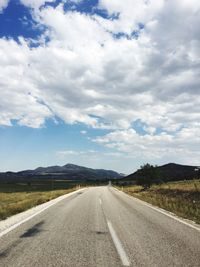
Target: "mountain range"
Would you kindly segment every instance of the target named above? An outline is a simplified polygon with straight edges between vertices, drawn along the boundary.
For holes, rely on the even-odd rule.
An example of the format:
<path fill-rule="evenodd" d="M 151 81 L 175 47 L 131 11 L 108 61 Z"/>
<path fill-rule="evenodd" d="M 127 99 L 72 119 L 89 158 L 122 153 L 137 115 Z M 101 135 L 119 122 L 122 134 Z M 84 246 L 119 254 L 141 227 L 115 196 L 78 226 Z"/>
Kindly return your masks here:
<path fill-rule="evenodd" d="M 19 179 L 26 179 L 30 178 L 32 179 L 36 178 L 43 179 L 48 179 L 53 177 L 55 179 L 79 180 L 103 180 L 118 179 L 122 177 L 122 175 L 117 172 L 111 170 L 99 169 L 94 169 L 76 165 L 68 163 L 67 165 L 61 166 L 59 166 L 39 167 L 33 170 L 27 170 L 16 172 L 8 172 L 0 173 L 0 180 L 7 180 L 7 181 Z"/>
<path fill-rule="evenodd" d="M 16 172 L 8 172 L 0 173 L 0 181 L 15 181 L 31 179 L 58 179 L 80 181 L 103 181 L 116 179 L 120 179 L 122 181 L 135 181 L 139 179 L 140 174 L 139 170 L 127 176 L 119 173 L 112 170 L 98 169 L 94 169 L 76 165 L 69 163 L 63 166 L 59 166 L 39 167 L 33 170 L 27 170 Z M 183 165 L 173 163 L 169 163 L 164 165 L 155 167 L 160 178 L 163 182 L 183 180 L 193 179 L 196 178 L 200 178 L 200 167 Z"/>
<path fill-rule="evenodd" d="M 169 163 L 164 165 L 155 167 L 156 170 L 160 178 L 163 182 L 174 181 L 183 180 L 187 180 L 196 178 L 200 178 L 200 167 L 196 166 L 180 165 L 181 164 Z M 138 179 L 140 175 L 139 170 L 137 170 L 137 171 L 123 178 L 122 180 L 127 181 L 133 181 Z"/>

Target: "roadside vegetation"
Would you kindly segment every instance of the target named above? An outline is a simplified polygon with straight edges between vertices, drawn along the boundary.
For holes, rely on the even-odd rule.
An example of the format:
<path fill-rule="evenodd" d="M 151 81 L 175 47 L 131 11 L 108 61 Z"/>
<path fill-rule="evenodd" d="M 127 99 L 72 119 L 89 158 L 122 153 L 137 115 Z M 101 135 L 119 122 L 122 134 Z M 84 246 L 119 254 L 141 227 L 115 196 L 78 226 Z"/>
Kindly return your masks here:
<path fill-rule="evenodd" d="M 79 185 L 67 182 L 61 181 L 33 181 L 35 182 L 21 183 L 0 183 L 0 220 L 5 219 L 10 216 L 26 210 L 35 206 L 43 203 L 65 194 L 73 191 L 79 188 Z"/>
<path fill-rule="evenodd" d="M 145 201 L 174 213 L 179 216 L 188 219 L 195 221 L 196 223 L 200 223 L 200 180 L 191 180 L 189 181 L 171 182 L 159 184 L 155 184 L 150 187 L 144 189 L 144 186 L 138 185 L 127 186 L 119 187 L 117 188 L 122 190 L 130 195 Z"/>

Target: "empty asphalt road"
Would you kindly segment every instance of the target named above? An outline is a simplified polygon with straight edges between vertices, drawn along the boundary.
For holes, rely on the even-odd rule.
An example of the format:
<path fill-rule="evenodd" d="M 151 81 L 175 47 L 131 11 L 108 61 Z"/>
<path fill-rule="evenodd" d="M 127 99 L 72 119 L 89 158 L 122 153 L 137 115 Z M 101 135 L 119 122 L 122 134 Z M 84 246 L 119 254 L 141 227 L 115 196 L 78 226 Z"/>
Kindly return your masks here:
<path fill-rule="evenodd" d="M 74 194 L 47 209 L 33 218 L 14 229 L 0 238 L 0 267 L 20 266 L 35 267 L 59 266 L 82 267 L 88 266 L 95 267 L 142 266 L 149 267 L 154 266 L 163 267 L 167 266 L 196 267 L 200 267 L 200 231 L 187 225 L 180 222 L 156 210 L 129 196 L 110 187 L 94 187 L 85 189 Z"/>

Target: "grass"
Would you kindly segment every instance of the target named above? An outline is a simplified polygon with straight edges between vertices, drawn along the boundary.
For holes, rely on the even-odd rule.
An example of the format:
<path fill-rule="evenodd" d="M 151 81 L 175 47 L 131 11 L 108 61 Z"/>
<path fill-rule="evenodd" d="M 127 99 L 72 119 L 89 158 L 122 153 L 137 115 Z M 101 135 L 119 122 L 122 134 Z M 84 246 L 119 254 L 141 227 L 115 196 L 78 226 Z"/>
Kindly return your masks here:
<path fill-rule="evenodd" d="M 35 181 L 31 183 L 14 183 L 10 184 L 4 183 L 0 183 L 0 220 L 6 219 L 8 217 L 17 213 L 24 211 L 37 205 L 48 201 L 62 195 L 76 190 L 77 185 L 72 183 L 61 181 L 55 181 L 53 184 L 52 181 Z"/>
<path fill-rule="evenodd" d="M 195 221 L 196 223 L 200 223 L 200 180 L 192 180 L 190 181 L 183 181 L 167 183 L 159 185 L 153 185 L 150 189 L 143 191 L 141 186 L 126 186 L 122 188 L 118 187 L 119 189 L 123 189 L 123 191 L 135 197 L 167 210 L 174 213 L 179 216 L 188 219 Z"/>

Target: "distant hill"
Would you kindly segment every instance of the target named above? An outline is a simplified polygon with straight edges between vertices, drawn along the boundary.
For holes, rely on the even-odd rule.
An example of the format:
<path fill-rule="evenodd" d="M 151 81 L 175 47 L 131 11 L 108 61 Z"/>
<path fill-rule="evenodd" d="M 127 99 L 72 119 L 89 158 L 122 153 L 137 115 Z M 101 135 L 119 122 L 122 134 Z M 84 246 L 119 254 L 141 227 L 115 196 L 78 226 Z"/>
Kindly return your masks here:
<path fill-rule="evenodd" d="M 168 164 L 156 167 L 157 170 L 160 177 L 163 182 L 171 181 L 186 180 L 197 178 L 200 178 L 200 171 L 198 171 L 198 167 L 196 166 L 190 166 L 177 164 L 173 163 L 170 163 Z M 137 171 L 121 179 L 124 181 L 133 181 L 140 177 L 138 169 Z"/>
<path fill-rule="evenodd" d="M 36 178 L 45 179 L 53 178 L 52 177 L 56 179 L 85 180 L 101 180 L 118 179 L 122 177 L 122 175 L 114 171 L 110 170 L 98 169 L 94 169 L 80 166 L 72 164 L 67 164 L 63 166 L 60 166 L 39 167 L 33 170 L 26 170 L 18 172 L 10 172 L 0 173 L 0 181 L 4 180 L 5 181 L 24 179 L 32 178 L 32 179 Z"/>

